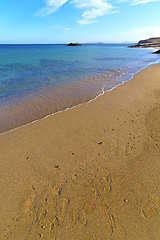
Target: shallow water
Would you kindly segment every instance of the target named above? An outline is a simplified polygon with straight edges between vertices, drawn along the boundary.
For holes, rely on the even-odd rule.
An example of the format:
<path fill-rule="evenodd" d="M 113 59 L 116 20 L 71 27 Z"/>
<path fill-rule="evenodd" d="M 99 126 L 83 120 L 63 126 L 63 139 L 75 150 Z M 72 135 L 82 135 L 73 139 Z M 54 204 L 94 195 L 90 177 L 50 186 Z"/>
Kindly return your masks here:
<path fill-rule="evenodd" d="M 125 81 L 129 80 L 133 75 L 136 72 L 150 64 L 155 62 L 159 59 L 157 55 L 152 55 L 153 49 L 135 49 L 127 48 L 127 45 L 113 44 L 104 44 L 100 45 L 84 45 L 81 47 L 68 47 L 65 45 L 0 45 L 0 133 L 4 132 L 14 128 L 42 118 L 51 114 L 93 99 L 104 91 L 109 90 Z"/>

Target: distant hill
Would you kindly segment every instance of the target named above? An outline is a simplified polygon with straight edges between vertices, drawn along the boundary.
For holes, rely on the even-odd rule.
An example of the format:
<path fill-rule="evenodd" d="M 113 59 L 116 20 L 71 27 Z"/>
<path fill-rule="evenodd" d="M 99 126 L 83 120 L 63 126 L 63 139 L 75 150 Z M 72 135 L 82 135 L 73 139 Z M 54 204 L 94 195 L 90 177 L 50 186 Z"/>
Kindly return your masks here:
<path fill-rule="evenodd" d="M 156 37 L 158 38 L 151 38 L 143 40 L 141 40 L 137 43 L 140 44 L 160 44 L 160 37 Z"/>

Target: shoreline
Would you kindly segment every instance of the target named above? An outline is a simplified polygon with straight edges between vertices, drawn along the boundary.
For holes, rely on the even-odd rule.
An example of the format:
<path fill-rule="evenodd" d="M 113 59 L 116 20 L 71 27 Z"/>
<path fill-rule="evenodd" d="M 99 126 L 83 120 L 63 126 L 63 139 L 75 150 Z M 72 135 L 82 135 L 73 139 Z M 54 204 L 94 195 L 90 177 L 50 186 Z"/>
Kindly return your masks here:
<path fill-rule="evenodd" d="M 158 60 L 155 62 L 149 63 L 145 66 L 139 70 L 132 74 L 129 75 L 133 75 L 127 80 L 125 80 L 118 84 L 119 85 L 114 86 L 110 89 L 105 91 L 106 90 L 102 89 L 102 92 L 97 95 L 93 98 L 90 99 L 85 102 L 81 101 L 83 102 L 77 104 L 70 107 L 67 107 L 64 109 L 56 111 L 41 118 L 33 120 L 33 121 L 26 123 L 16 127 L 3 132 L 0 132 L 0 136 L 1 135 L 5 134 L 11 131 L 13 131 L 22 127 L 24 127 L 34 123 L 38 121 L 40 121 L 56 114 L 67 111 L 68 110 L 69 110 L 82 105 L 85 104 L 89 103 L 95 100 L 101 96 L 102 95 L 113 90 L 118 87 L 124 84 L 124 83 L 129 81 L 132 80 L 137 73 L 152 65 L 154 65 L 158 63 L 160 61 Z M 121 75 L 120 78 L 122 77 Z M 125 74 L 124 72 L 123 74 Z M 108 78 L 108 75 L 107 76 Z"/>
<path fill-rule="evenodd" d="M 0 217 L 2 239 L 56 239 L 98 240 L 121 239 L 125 240 L 153 239 L 158 240 L 160 236 L 159 224 L 160 220 L 160 183 L 159 171 L 160 145 L 159 138 L 160 128 L 159 123 L 160 113 L 159 109 L 160 103 L 160 64 L 154 64 L 133 75 L 133 79 L 104 94 L 96 100 L 62 112 L 28 125 L 0 135 L 1 191 L 0 205 L 2 210 Z"/>

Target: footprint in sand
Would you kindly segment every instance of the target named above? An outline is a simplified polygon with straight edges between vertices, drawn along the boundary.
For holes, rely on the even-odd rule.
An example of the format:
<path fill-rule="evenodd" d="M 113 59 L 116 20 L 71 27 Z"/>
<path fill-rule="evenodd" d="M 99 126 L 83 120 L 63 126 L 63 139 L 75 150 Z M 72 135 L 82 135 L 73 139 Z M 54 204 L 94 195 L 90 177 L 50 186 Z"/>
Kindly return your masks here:
<path fill-rule="evenodd" d="M 89 215 L 94 209 L 94 204 L 91 202 L 87 202 L 84 204 L 83 211 L 84 215 Z"/>
<path fill-rule="evenodd" d="M 29 221 L 31 223 L 28 229 L 30 235 L 34 235 L 34 239 L 39 238 L 45 239 L 48 233 L 51 235 L 52 239 L 56 239 L 59 233 L 60 227 L 67 226 L 75 226 L 79 228 L 79 226 L 86 229 L 95 224 L 102 224 L 107 225 L 106 230 L 106 238 L 110 237 L 113 232 L 117 231 L 115 216 L 108 216 L 108 212 L 110 208 L 108 204 L 107 205 L 108 198 L 112 190 L 112 180 L 109 168 L 103 168 L 97 167 L 94 173 L 89 173 L 85 179 L 83 171 L 78 173 L 76 172 L 73 179 L 67 179 L 67 187 L 64 182 L 62 183 L 59 182 L 53 185 L 48 185 L 36 198 L 34 195 L 29 197 L 29 199 L 25 202 L 24 206 L 25 214 L 23 213 L 26 217 L 30 215 L 29 219 L 33 219 Z M 100 216 L 95 215 L 100 213 Z M 33 214 L 29 214 L 33 211 Z"/>
<path fill-rule="evenodd" d="M 24 218 L 29 217 L 33 215 L 33 211 L 32 207 L 33 209 L 33 204 L 35 197 L 34 193 L 33 195 L 30 196 L 23 204 L 23 212 Z"/>
<path fill-rule="evenodd" d="M 63 200 L 62 207 L 60 215 L 60 222 L 62 223 L 65 219 L 69 205 L 70 201 L 68 198 L 64 198 Z"/>
<path fill-rule="evenodd" d="M 85 226 L 87 225 L 87 220 L 84 214 L 83 209 L 79 208 L 77 208 L 73 210 L 72 213 L 72 222 L 73 226 L 77 224 L 79 222 Z"/>
<path fill-rule="evenodd" d="M 46 219 L 48 212 L 46 209 L 42 211 L 41 211 L 39 215 L 38 224 L 44 231 L 46 228 Z"/>
<path fill-rule="evenodd" d="M 55 216 L 53 220 L 50 224 L 50 230 L 51 232 L 56 230 L 58 228 L 59 224 L 59 220 L 57 216 Z"/>
<path fill-rule="evenodd" d="M 116 228 L 115 218 L 114 215 L 110 214 L 109 213 L 110 224 L 112 232 L 112 234 L 113 234 Z"/>
<path fill-rule="evenodd" d="M 122 226 L 121 225 L 120 221 L 118 221 L 118 219 L 114 216 L 116 215 L 110 214 L 109 215 L 109 222 L 106 229 L 107 234 L 111 233 L 109 234 L 111 235 L 109 236 L 114 237 L 115 240 L 125 239 L 125 232 Z"/>
<path fill-rule="evenodd" d="M 71 219 L 73 226 L 77 224 L 75 223 L 77 223 L 79 219 L 79 215 L 77 209 L 74 209 L 72 213 L 72 218 Z"/>
<path fill-rule="evenodd" d="M 92 185 L 94 190 L 95 196 L 97 197 L 101 197 L 105 199 L 108 195 L 110 192 L 111 194 L 112 188 L 111 184 L 112 182 L 111 175 L 112 174 L 108 173 L 108 170 L 104 171 L 97 169 L 97 172 L 94 180 Z"/>
<path fill-rule="evenodd" d="M 145 218 L 154 218 L 158 213 L 158 209 L 156 205 L 152 202 L 150 202 L 142 206 L 141 211 L 141 215 Z"/>

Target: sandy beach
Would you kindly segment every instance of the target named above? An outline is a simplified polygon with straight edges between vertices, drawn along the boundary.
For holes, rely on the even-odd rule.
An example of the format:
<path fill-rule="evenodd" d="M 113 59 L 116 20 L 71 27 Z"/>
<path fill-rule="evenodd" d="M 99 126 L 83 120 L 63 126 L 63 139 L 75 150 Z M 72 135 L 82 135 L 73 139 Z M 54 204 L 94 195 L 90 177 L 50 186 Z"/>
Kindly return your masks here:
<path fill-rule="evenodd" d="M 31 124 L 0 135 L 0 239 L 27 240 L 45 239 L 50 240 L 139 240 L 160 240 L 160 234 L 160 103 L 160 63 L 148 67 L 135 75 L 133 79 L 129 81 L 89 103 L 83 104 L 72 109 L 54 115 Z"/>

